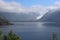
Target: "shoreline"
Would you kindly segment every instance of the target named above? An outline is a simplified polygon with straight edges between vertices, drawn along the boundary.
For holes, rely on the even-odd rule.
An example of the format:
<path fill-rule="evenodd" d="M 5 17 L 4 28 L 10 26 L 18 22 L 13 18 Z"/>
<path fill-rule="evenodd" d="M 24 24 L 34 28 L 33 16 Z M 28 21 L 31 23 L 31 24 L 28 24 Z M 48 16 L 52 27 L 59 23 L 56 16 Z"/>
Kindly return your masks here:
<path fill-rule="evenodd" d="M 5 25 L 15 25 L 12 23 L 0 23 L 0 26 Z"/>

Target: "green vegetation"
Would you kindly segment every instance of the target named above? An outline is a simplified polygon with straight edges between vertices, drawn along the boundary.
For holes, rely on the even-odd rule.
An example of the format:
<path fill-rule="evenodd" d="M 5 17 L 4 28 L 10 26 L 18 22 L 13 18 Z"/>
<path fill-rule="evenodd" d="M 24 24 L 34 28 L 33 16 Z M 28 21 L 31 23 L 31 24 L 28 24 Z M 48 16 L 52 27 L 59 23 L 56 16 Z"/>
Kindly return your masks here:
<path fill-rule="evenodd" d="M 53 32 L 53 40 L 57 40 L 57 33 L 55 32 Z"/>
<path fill-rule="evenodd" d="M 7 34 L 9 35 L 4 35 L 2 30 L 0 30 L 0 40 L 21 40 L 21 37 L 17 36 L 14 32 L 11 31 Z M 57 40 L 57 33 L 55 32 L 53 32 L 53 36 L 52 34 L 53 38 L 53 40 Z"/>
<path fill-rule="evenodd" d="M 7 34 L 9 35 L 4 35 L 1 29 L 0 31 L 0 40 L 21 40 L 21 38 L 11 31 Z"/>

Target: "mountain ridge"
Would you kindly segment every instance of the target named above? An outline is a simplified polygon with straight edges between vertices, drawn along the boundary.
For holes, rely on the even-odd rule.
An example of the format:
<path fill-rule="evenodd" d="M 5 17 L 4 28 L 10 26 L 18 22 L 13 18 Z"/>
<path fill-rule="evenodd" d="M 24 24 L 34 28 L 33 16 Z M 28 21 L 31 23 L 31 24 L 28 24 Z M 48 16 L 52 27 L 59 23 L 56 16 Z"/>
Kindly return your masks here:
<path fill-rule="evenodd" d="M 49 11 L 40 19 L 37 21 L 44 22 L 60 22 L 60 9 L 56 9 L 58 10 L 51 10 Z"/>

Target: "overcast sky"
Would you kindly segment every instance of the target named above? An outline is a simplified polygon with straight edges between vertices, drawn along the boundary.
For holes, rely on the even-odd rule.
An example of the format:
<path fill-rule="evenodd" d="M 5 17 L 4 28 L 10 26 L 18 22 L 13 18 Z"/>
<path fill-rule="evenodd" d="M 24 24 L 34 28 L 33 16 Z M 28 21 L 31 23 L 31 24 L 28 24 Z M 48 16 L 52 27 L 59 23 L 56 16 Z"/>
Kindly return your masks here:
<path fill-rule="evenodd" d="M 36 16 L 37 19 L 41 18 L 46 12 L 48 12 L 48 10 L 57 9 L 60 8 L 60 0 L 0 0 L 0 11 L 9 12 L 12 13 L 13 11 L 14 13 L 24 13 L 24 14 L 30 14 L 30 12 L 33 13 L 33 12 L 39 15 L 38 16 Z M 32 16 L 35 14 L 32 14 Z M 40 16 L 39 16 L 40 15 Z"/>

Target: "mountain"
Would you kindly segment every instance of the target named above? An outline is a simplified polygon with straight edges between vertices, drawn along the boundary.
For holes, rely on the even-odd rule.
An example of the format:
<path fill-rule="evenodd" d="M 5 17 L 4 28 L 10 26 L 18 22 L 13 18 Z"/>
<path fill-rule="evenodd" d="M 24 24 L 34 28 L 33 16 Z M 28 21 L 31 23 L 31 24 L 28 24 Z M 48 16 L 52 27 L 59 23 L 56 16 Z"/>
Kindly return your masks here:
<path fill-rule="evenodd" d="M 60 9 L 56 9 L 58 10 L 51 10 L 49 11 L 40 19 L 37 21 L 46 22 L 60 22 Z"/>
<path fill-rule="evenodd" d="M 3 19 L 0 15 L 0 21 L 1 23 Z"/>
<path fill-rule="evenodd" d="M 0 16 L 0 26 L 3 25 L 12 25 L 14 24 L 10 23 L 10 21 L 6 19 L 6 18 L 1 15 Z"/>
<path fill-rule="evenodd" d="M 10 21 L 35 21 L 37 16 L 40 14 L 32 12 L 28 13 L 14 13 L 4 12 L 0 12 L 0 15 L 4 16 L 4 17 Z"/>
<path fill-rule="evenodd" d="M 9 24 L 9 21 L 0 15 L 0 25 L 5 25 Z"/>

